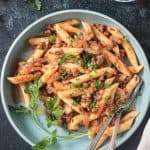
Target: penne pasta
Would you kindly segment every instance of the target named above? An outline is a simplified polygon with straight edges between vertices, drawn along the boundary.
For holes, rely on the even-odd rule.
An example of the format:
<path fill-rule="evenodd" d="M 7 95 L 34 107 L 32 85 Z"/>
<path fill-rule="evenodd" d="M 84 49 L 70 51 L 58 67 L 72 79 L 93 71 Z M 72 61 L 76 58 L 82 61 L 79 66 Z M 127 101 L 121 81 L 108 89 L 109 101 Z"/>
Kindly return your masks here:
<path fill-rule="evenodd" d="M 99 103 L 98 107 L 98 111 L 95 113 L 90 113 L 89 116 L 89 120 L 91 121 L 99 118 L 101 114 L 105 108 L 109 103 L 110 101 L 112 104 L 113 99 L 114 101 L 114 96 L 118 87 L 118 83 L 114 83 L 116 84 L 113 84 L 110 88 L 106 89 L 105 90 L 101 100 Z"/>
<path fill-rule="evenodd" d="M 128 76 L 130 76 L 130 72 L 125 64 L 117 57 L 110 52 L 106 50 L 103 50 L 103 53 L 106 59 L 107 59 L 114 65 L 115 65 L 116 68 L 122 73 Z"/>
<path fill-rule="evenodd" d="M 138 75 L 134 75 L 131 79 L 127 84 L 125 88 L 124 89 L 126 95 L 130 95 L 138 83 L 139 83 L 140 79 Z"/>
<path fill-rule="evenodd" d="M 65 85 L 60 82 L 56 81 L 54 82 L 54 86 L 57 92 L 58 91 L 66 90 L 70 89 L 70 85 L 65 84 Z"/>
<path fill-rule="evenodd" d="M 76 26 L 80 25 L 80 21 L 75 19 L 70 19 L 72 20 L 66 20 L 60 23 L 60 24 L 64 25 L 62 24 L 67 24 L 72 26 Z"/>
<path fill-rule="evenodd" d="M 83 111 L 81 106 L 72 99 L 73 98 L 67 97 L 65 95 L 64 96 L 62 92 L 59 92 L 57 93 L 60 99 L 74 110 L 79 113 L 81 113 Z"/>
<path fill-rule="evenodd" d="M 80 66 L 79 64 L 71 63 L 68 63 L 64 64 L 61 66 L 67 69 L 75 69 L 82 73 L 85 73 L 85 69 Z"/>
<path fill-rule="evenodd" d="M 69 45 L 71 45 L 71 44 L 73 40 L 71 36 L 64 30 L 61 28 L 59 24 L 56 24 L 55 27 L 56 31 L 58 35 L 61 39 L 63 41 Z"/>
<path fill-rule="evenodd" d="M 42 72 L 44 72 L 42 76 L 41 75 L 41 79 L 42 83 L 46 83 L 50 77 L 51 76 L 55 73 L 58 68 L 58 66 L 56 65 L 54 66 L 45 66 L 47 67 L 43 69 L 45 70 Z"/>
<path fill-rule="evenodd" d="M 84 31 L 84 35 L 82 36 L 84 36 L 84 40 L 87 40 L 88 41 L 94 37 L 94 32 L 93 34 L 92 28 L 90 24 L 85 22 L 82 22 L 83 27 Z"/>
<path fill-rule="evenodd" d="M 138 65 L 140 66 L 129 66 L 128 68 L 130 71 L 131 72 L 135 74 L 135 73 L 139 73 L 144 67 L 143 65 Z"/>
<path fill-rule="evenodd" d="M 64 24 L 60 24 L 61 27 L 66 31 L 72 33 L 76 33 L 74 34 L 80 35 L 81 34 L 82 36 L 83 32 L 83 31 L 78 28 L 72 26 L 66 23 Z"/>
<path fill-rule="evenodd" d="M 18 85 L 20 89 L 20 94 L 22 95 L 24 103 L 26 107 L 29 107 L 30 102 L 30 98 L 29 94 L 25 93 L 26 87 L 26 85 L 24 84 L 20 84 Z"/>
<path fill-rule="evenodd" d="M 104 67 L 106 68 L 98 69 L 96 70 L 91 72 L 77 77 L 70 80 L 70 82 L 77 84 L 78 84 L 91 80 L 101 76 L 107 75 L 105 76 L 111 77 L 111 76 L 116 74 L 116 71 L 113 69 L 109 67 Z"/>
<path fill-rule="evenodd" d="M 122 40 L 124 39 L 124 37 L 116 27 L 107 27 L 107 30 L 115 37 Z"/>
<path fill-rule="evenodd" d="M 48 37 L 36 37 L 34 38 L 30 38 L 29 40 L 29 44 L 32 46 L 36 46 L 42 43 L 46 43 L 50 41 L 50 38 Z"/>
<path fill-rule="evenodd" d="M 13 84 L 20 84 L 24 83 L 29 82 L 39 77 L 41 75 L 37 74 L 29 74 L 25 75 L 19 75 L 12 77 L 7 77 L 7 80 Z"/>
<path fill-rule="evenodd" d="M 108 38 L 100 31 L 95 27 L 93 25 L 92 28 L 94 32 L 95 35 L 100 42 L 105 46 L 109 48 L 112 48 L 113 46 L 113 45 L 112 41 Z"/>
<path fill-rule="evenodd" d="M 111 77 L 111 78 L 106 79 L 104 83 L 104 84 L 108 84 L 111 85 L 115 79 L 115 77 Z"/>
<path fill-rule="evenodd" d="M 27 61 L 28 62 L 30 62 L 34 60 L 42 57 L 44 53 L 44 50 L 40 49 L 35 49 L 37 50 L 34 50 L 31 56 Z"/>
<path fill-rule="evenodd" d="M 132 64 L 130 65 L 137 66 L 138 66 L 138 63 L 135 52 L 134 53 L 133 49 L 130 44 L 127 40 L 124 40 L 122 44 L 123 47 L 125 51 L 130 63 Z"/>
<path fill-rule="evenodd" d="M 116 55 L 116 56 L 120 57 L 120 53 L 119 46 L 117 45 L 113 47 L 112 50 Z"/>

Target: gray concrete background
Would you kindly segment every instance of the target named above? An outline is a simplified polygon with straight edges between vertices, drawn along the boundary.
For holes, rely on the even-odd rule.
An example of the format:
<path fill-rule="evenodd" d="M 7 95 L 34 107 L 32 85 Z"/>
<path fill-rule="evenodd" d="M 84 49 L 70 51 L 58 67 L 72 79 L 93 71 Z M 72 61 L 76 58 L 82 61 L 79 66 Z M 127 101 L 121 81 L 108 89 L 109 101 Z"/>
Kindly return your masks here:
<path fill-rule="evenodd" d="M 55 11 L 74 8 L 79 8 L 97 11 L 105 14 L 115 19 L 127 27 L 135 36 L 142 46 L 148 58 L 149 62 L 150 62 L 150 0 L 138 0 L 134 2 L 130 3 L 119 3 L 112 0 L 42 0 L 43 6 L 42 11 L 36 11 L 34 10 L 22 0 L 0 0 L 0 68 L 2 67 L 3 61 L 8 50 L 8 49 L 13 41 L 22 30 L 30 24 L 39 18 L 45 15 Z M 7 119 L 0 101 L 0 150 L 29 150 L 32 148 L 28 144 L 23 141 L 10 125 Z M 138 144 L 143 130 L 145 125 L 147 121 L 150 116 L 150 108 L 141 126 L 129 140 L 116 150 L 136 150 Z"/>

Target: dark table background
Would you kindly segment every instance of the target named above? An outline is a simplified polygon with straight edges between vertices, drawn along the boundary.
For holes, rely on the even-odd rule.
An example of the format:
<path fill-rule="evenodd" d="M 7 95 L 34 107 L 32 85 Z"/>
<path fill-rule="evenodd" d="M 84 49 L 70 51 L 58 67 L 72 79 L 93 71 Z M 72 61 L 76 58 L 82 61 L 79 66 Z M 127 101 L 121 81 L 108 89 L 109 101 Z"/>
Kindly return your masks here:
<path fill-rule="evenodd" d="M 65 9 L 85 9 L 97 11 L 105 14 L 115 19 L 127 27 L 133 34 L 141 44 L 148 58 L 150 63 L 150 0 L 143 0 L 130 3 L 119 3 L 112 0 L 43 0 L 42 2 L 43 6 L 41 11 L 34 10 L 22 0 L 0 0 L 0 69 L 1 69 L 5 56 L 10 46 L 13 41 L 23 29 L 36 20 L 41 17 L 52 12 Z M 0 150 L 29 150 L 32 148 L 28 144 L 24 142 L 14 130 L 9 123 L 2 107 L 1 102 L 0 103 Z M 147 121 L 150 116 L 150 108 L 145 118 L 139 129 L 135 133 L 131 138 L 120 147 L 116 150 L 136 150 L 142 134 L 145 125 Z"/>

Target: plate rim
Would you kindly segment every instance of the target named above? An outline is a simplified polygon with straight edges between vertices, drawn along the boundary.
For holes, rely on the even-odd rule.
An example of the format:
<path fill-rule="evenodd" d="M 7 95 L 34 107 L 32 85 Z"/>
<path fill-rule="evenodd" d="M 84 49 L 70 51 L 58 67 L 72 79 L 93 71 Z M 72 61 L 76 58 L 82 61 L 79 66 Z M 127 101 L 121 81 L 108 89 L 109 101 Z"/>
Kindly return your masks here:
<path fill-rule="evenodd" d="M 42 17 L 41 17 L 36 21 L 35 21 L 26 27 L 16 38 L 11 45 L 5 57 L 4 62 L 2 66 L 0 86 L 1 92 L 1 100 L 3 108 L 9 122 L 14 129 L 19 135 L 22 139 L 30 145 L 32 146 L 35 144 L 25 136 L 16 125 L 12 118 L 11 117 L 10 113 L 8 109 L 8 107 L 5 100 L 6 99 L 4 96 L 4 91 L 3 87 L 5 76 L 4 77 L 5 71 L 5 67 L 6 69 L 7 62 L 11 53 L 12 52 L 14 47 L 19 39 L 31 28 L 37 24 L 41 22 L 46 19 L 56 15 L 58 15 L 62 13 L 78 13 L 76 12 L 88 13 L 103 17 L 113 22 L 118 25 L 122 28 L 123 28 L 126 33 L 130 35 L 133 39 L 135 44 L 141 49 L 141 54 L 145 59 L 145 64 L 147 67 L 149 73 L 150 73 L 150 69 L 148 61 L 147 56 L 146 56 L 144 51 L 140 44 L 135 37 L 126 27 L 119 22 L 112 18 L 99 12 L 95 11 L 88 10 L 84 9 L 68 9 L 66 10 L 62 10 L 53 12 Z M 118 144 L 117 142 L 117 147 L 121 146 L 124 143 L 135 133 L 141 124 L 143 120 L 145 117 L 146 113 L 147 113 L 150 102 L 150 91 L 148 97 L 149 97 L 148 106 L 147 104 L 146 109 L 143 110 L 143 115 L 141 119 L 137 124 L 136 128 L 131 132 L 127 135 L 126 134 L 126 138 Z M 149 84 L 150 86 L 150 79 L 149 79 L 147 84 Z"/>

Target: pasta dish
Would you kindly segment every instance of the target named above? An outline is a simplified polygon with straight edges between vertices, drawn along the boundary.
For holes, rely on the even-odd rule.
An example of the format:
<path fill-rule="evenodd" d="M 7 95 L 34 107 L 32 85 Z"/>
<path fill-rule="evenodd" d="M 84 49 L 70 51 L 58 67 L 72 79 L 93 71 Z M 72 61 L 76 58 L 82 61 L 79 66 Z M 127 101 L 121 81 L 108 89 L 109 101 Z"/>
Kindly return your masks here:
<path fill-rule="evenodd" d="M 76 131 L 83 127 L 87 129 L 89 138 L 93 138 L 101 128 L 109 116 L 121 105 L 126 103 L 126 99 L 131 93 L 139 82 L 140 78 L 138 74 L 143 68 L 143 65 L 140 65 L 137 59 L 135 52 L 126 36 L 124 35 L 115 27 L 102 24 L 93 24 L 73 19 L 71 20 L 67 20 L 54 24 L 50 24 L 42 34 L 37 37 L 33 37 L 28 40 L 33 52 L 27 60 L 22 60 L 18 63 L 18 67 L 14 76 L 7 78 L 9 82 L 19 87 L 21 93 L 22 93 L 24 101 L 24 105 L 28 108 L 36 109 L 33 99 L 34 93 L 32 83 L 39 82 L 40 84 L 37 95 L 44 106 L 46 114 L 48 128 L 52 125 L 59 125 L 68 130 L 69 131 Z M 131 128 L 132 124 L 138 113 L 134 110 L 127 113 L 121 118 L 121 122 L 119 128 L 119 133 L 124 132 Z M 98 147 L 102 145 L 112 134 L 115 119 L 114 119 L 99 142 Z"/>

